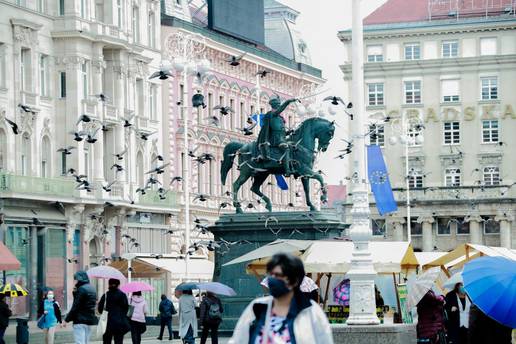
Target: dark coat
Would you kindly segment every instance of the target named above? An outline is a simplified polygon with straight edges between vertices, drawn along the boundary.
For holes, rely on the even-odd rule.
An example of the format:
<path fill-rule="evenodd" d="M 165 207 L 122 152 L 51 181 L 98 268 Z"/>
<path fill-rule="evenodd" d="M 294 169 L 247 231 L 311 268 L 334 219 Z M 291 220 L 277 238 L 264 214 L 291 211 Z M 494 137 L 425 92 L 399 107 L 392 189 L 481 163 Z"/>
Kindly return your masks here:
<path fill-rule="evenodd" d="M 60 307 L 58 303 L 54 300 L 53 302 L 54 310 L 55 315 L 58 323 L 62 323 L 62 316 Z M 42 316 L 44 312 L 44 298 L 39 304 L 38 310 L 37 314 L 38 318 Z"/>
<path fill-rule="evenodd" d="M 484 314 L 479 308 L 472 304 L 470 308 L 469 319 L 469 323 L 468 340 L 469 344 L 484 344 L 488 343 L 505 344 L 510 344 L 511 342 L 512 329 L 497 322 Z"/>
<path fill-rule="evenodd" d="M 9 308 L 8 304 L 4 301 L 0 301 L 0 329 L 3 329 L 8 327 L 9 323 L 9 318 L 12 314 L 11 310 Z"/>
<path fill-rule="evenodd" d="M 162 319 L 168 319 L 172 317 L 172 315 L 177 314 L 177 312 L 172 302 L 172 301 L 167 298 L 163 300 L 162 300 L 159 305 L 159 309 L 160 315 Z"/>
<path fill-rule="evenodd" d="M 440 331 L 444 329 L 444 297 L 435 295 L 430 289 L 424 296 L 417 306 L 418 319 L 417 330 L 417 337 L 422 338 L 435 339 Z"/>
<path fill-rule="evenodd" d="M 220 312 L 223 313 L 223 309 L 222 304 L 220 300 L 217 296 L 214 295 L 210 296 L 206 295 L 203 299 L 200 306 L 200 320 L 201 324 L 208 323 L 210 323 L 208 315 L 209 314 L 209 310 L 212 304 L 218 304 L 219 306 Z"/>
<path fill-rule="evenodd" d="M 453 343 L 458 343 L 460 335 L 460 313 L 458 310 L 462 308 L 462 304 L 459 304 L 457 293 L 453 290 L 446 295 L 445 300 L 445 308 L 447 316 L 446 326 L 449 340 Z M 458 309 L 455 311 L 450 310 L 454 307 Z"/>
<path fill-rule="evenodd" d="M 89 283 L 89 279 L 85 271 L 79 271 L 74 274 L 74 279 L 77 280 L 76 287 L 74 293 L 74 300 L 72 306 L 65 319 L 66 322 L 73 322 L 73 324 L 77 324 L 96 325 L 98 322 L 95 312 L 96 301 L 97 297 L 95 288 Z"/>
<path fill-rule="evenodd" d="M 127 314 L 129 306 L 127 296 L 123 292 L 118 289 L 107 291 L 101 298 L 98 305 L 98 312 L 102 313 L 104 309 L 104 302 L 106 302 L 105 308 L 108 312 L 107 330 L 108 328 L 112 334 L 124 334 L 130 331 L 130 326 Z"/>

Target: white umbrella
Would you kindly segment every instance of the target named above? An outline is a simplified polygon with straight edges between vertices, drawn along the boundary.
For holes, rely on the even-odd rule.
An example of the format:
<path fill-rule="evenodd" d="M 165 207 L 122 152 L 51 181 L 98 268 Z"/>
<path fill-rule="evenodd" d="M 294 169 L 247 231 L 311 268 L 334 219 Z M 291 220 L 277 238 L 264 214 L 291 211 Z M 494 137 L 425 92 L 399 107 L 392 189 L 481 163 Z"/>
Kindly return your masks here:
<path fill-rule="evenodd" d="M 435 267 L 428 270 L 416 278 L 412 283 L 408 283 L 407 286 L 408 289 L 407 302 L 406 302 L 408 309 L 415 307 L 428 291 L 433 287 L 436 282 L 442 283 L 446 278 L 446 276 L 440 267 Z"/>
<path fill-rule="evenodd" d="M 443 288 L 448 289 L 450 290 L 454 288 L 457 283 L 463 283 L 462 271 L 459 271 L 453 275 L 443 284 Z"/>

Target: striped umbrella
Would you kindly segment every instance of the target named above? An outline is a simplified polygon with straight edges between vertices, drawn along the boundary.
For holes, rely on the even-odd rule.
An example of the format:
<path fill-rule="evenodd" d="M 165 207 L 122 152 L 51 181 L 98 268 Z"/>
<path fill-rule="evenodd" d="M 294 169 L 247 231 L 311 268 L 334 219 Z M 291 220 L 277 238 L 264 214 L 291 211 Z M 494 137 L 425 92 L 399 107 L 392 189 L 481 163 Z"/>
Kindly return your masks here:
<path fill-rule="evenodd" d="M 8 283 L 5 285 L 0 287 L 0 293 L 4 294 L 8 297 L 13 297 L 26 296 L 28 295 L 28 291 L 21 286 L 17 284 L 13 283 Z"/>

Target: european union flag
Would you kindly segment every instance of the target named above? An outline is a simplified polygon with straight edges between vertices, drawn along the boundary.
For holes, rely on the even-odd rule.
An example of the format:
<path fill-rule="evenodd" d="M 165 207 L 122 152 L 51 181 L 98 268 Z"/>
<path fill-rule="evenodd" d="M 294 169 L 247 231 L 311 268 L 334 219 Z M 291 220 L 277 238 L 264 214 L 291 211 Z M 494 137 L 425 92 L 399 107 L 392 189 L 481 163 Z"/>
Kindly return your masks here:
<path fill-rule="evenodd" d="M 288 190 L 288 185 L 286 181 L 282 175 L 275 174 L 276 182 L 277 182 L 277 186 L 283 191 Z"/>
<path fill-rule="evenodd" d="M 264 119 L 265 114 L 255 114 L 251 116 L 254 121 L 259 123 L 258 124 L 261 128 L 263 121 L 263 117 Z"/>
<path fill-rule="evenodd" d="M 394 197 L 387 170 L 382 153 L 381 148 L 376 145 L 371 145 L 367 147 L 368 176 L 375 199 L 376 205 L 380 215 L 383 215 L 397 210 L 397 204 Z"/>

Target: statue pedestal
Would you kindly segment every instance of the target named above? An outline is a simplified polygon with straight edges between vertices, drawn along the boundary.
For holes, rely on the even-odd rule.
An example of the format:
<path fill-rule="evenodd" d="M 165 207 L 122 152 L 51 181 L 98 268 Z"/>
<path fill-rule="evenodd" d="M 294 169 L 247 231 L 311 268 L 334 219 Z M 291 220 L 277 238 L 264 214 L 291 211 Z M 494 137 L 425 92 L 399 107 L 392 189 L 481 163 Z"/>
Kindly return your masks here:
<path fill-rule="evenodd" d="M 216 242 L 222 239 L 231 242 L 246 240 L 252 244 L 234 244 L 226 253 L 223 247 L 215 252 L 215 263 L 214 280 L 230 286 L 236 291 L 237 297 L 223 298 L 224 320 L 221 326 L 221 330 L 232 330 L 245 307 L 256 297 L 264 295 L 264 290 L 260 285 L 257 276 L 246 274 L 246 267 L 249 262 L 227 266 L 222 266 L 227 262 L 239 257 L 255 249 L 278 239 L 314 240 L 339 237 L 346 227 L 341 221 L 340 215 L 333 209 L 326 209 L 315 212 L 270 212 L 235 214 L 224 214 L 219 219 L 209 230 L 214 234 Z M 277 219 L 278 223 L 273 219 Z"/>
<path fill-rule="evenodd" d="M 331 325 L 335 344 L 360 344 L 364 343 L 371 344 L 416 344 L 417 340 L 415 324 L 384 324 L 380 325 L 356 325 L 352 326 L 344 325 Z"/>

